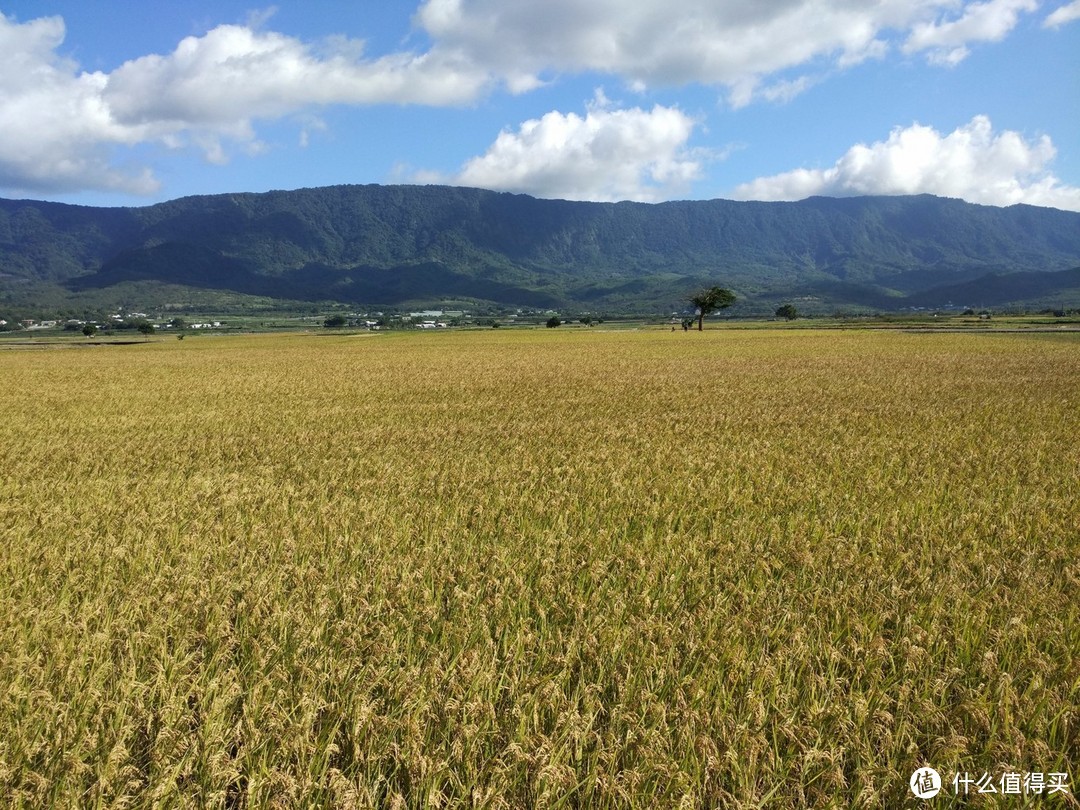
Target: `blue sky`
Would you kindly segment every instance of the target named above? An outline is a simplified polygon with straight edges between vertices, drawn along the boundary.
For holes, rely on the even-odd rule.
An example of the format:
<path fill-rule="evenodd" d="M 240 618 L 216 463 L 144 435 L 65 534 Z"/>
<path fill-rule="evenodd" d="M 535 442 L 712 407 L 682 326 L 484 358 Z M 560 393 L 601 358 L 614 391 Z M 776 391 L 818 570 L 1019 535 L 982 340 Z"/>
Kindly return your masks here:
<path fill-rule="evenodd" d="M 1026 203 L 1080 211 L 1080 0 L 557 0 L 282 0 L 273 6 L 223 0 L 160 4 L 74 0 L 0 0 L 0 195 L 99 205 L 143 205 L 180 196 L 354 183 L 444 183 L 582 200 L 799 199 L 812 195 L 933 193 L 991 205 Z"/>

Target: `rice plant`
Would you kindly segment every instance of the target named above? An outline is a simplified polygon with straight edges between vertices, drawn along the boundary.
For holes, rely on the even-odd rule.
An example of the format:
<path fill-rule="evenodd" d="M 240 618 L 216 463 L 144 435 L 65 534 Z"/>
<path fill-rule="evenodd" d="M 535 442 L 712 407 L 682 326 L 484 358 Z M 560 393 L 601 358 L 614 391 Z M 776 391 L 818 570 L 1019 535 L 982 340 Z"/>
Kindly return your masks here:
<path fill-rule="evenodd" d="M 5 391 L 0 451 L 0 804 L 12 807 L 382 808 L 855 807 L 904 806 L 912 771 L 1080 773 L 1080 562 L 1080 343 L 1075 336 L 743 330 L 694 332 L 495 331 L 365 337 L 308 335 L 234 337 L 0 354 Z M 1075 807 L 1071 791 L 1044 799 Z"/>

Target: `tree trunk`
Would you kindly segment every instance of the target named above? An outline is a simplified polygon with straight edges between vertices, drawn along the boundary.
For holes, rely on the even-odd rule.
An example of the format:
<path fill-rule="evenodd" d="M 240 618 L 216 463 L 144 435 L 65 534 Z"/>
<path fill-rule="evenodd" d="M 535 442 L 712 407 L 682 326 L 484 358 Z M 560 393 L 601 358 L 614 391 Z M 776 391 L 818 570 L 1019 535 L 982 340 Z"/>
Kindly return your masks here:
<path fill-rule="evenodd" d="M 698 331 L 703 331 L 703 323 L 704 313 L 698 315 Z"/>

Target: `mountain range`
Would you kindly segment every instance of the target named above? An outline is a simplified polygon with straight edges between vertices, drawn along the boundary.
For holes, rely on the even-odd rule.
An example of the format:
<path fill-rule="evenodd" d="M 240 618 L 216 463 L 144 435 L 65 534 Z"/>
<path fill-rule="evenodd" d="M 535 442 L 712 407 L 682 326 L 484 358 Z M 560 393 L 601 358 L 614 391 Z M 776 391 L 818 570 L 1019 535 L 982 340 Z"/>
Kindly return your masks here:
<path fill-rule="evenodd" d="M 795 302 L 801 311 L 892 310 L 912 308 L 1080 305 L 1080 213 L 1022 205 L 1000 208 L 929 196 L 812 198 L 797 202 L 686 201 L 653 204 L 569 202 L 457 187 L 367 185 L 190 197 L 138 208 L 100 208 L 27 200 L 0 200 L 0 312 L 57 310 L 75 313 L 119 306 L 215 309 L 343 305 L 359 308 L 447 307 L 476 309 L 517 307 L 598 312 L 671 312 L 685 308 L 687 295 L 703 286 L 724 285 L 738 296 L 733 313 L 767 312 L 780 303 Z"/>

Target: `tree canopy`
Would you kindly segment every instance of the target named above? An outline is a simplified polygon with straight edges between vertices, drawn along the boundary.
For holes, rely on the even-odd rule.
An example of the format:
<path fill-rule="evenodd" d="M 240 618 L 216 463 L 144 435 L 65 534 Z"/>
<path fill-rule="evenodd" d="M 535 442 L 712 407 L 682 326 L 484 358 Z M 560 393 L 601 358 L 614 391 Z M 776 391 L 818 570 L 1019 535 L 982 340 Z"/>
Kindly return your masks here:
<path fill-rule="evenodd" d="M 715 311 L 729 307 L 735 300 L 735 296 L 730 290 L 716 286 L 699 291 L 690 296 L 689 301 L 697 310 L 698 330 L 703 330 L 703 318 Z"/>

